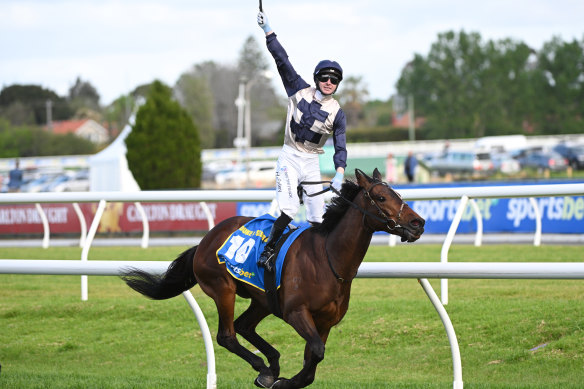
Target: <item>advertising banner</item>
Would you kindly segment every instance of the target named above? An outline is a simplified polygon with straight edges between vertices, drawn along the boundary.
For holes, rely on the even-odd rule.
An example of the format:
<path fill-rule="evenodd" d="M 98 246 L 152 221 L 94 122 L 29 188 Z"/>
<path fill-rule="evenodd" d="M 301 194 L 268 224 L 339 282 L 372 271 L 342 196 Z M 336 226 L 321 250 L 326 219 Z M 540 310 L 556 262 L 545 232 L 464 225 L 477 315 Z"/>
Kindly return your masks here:
<path fill-rule="evenodd" d="M 483 219 L 483 231 L 497 233 L 511 232 L 530 233 L 535 231 L 536 213 L 529 198 L 507 198 L 503 199 L 475 199 Z M 208 231 L 207 216 L 198 202 L 158 202 L 156 203 L 141 203 L 149 222 L 150 231 L 157 232 L 190 231 Z M 542 233 L 584 233 L 584 196 L 535 197 L 536 204 L 542 217 Z M 0 206 L 0 235 L 39 234 L 44 233 L 41 218 L 33 204 Z M 425 233 L 434 234 L 443 234 L 447 233 L 461 200 L 438 200 L 408 201 L 409 206 L 426 220 Z M 108 203 L 100 222 L 98 233 L 138 233 L 143 231 L 141 218 L 134 203 Z M 72 204 L 41 204 L 49 222 L 51 234 L 80 234 L 80 223 Z M 214 218 L 215 224 L 231 216 L 259 216 L 270 212 L 271 202 L 219 202 L 207 204 Z M 469 203 L 464 211 L 462 220 L 457 230 L 458 233 L 476 233 L 476 218 L 473 207 Z M 97 209 L 97 203 L 81 203 L 80 207 L 88 229 Z M 307 222 L 304 208 L 302 205 L 294 220 L 295 224 L 304 226 Z M 424 187 L 444 187 L 445 185 L 430 185 Z"/>
<path fill-rule="evenodd" d="M 535 232 L 536 213 L 528 198 L 511 198 L 509 199 L 478 199 L 474 200 L 479 208 L 483 222 L 483 232 Z M 542 219 L 542 233 L 584 233 L 584 197 L 580 196 L 576 197 L 568 196 L 564 197 L 535 198 Z M 425 233 L 447 233 L 461 200 L 426 200 L 409 202 L 410 207 L 426 220 Z M 457 231 L 461 233 L 467 233 L 476 232 L 477 223 L 473 207 L 468 203 Z"/>
<path fill-rule="evenodd" d="M 150 231 L 208 231 L 208 224 L 207 217 L 200 204 L 195 202 L 164 202 L 162 203 L 145 203 L 141 204 L 148 218 Z M 8 205 L 0 206 L 0 234 L 16 235 L 21 234 L 43 234 L 42 219 L 35 206 L 31 204 L 25 205 Z M 143 230 L 142 221 L 134 203 L 123 203 L 113 202 L 107 203 L 98 228 L 98 233 L 120 233 L 139 232 Z M 41 205 L 49 223 L 51 234 L 59 234 L 80 233 L 81 225 L 72 204 L 45 204 Z M 206 203 L 216 223 L 236 214 L 236 202 L 228 203 Z M 97 209 L 97 203 L 81 203 L 80 207 L 88 229 L 91 224 Z"/>

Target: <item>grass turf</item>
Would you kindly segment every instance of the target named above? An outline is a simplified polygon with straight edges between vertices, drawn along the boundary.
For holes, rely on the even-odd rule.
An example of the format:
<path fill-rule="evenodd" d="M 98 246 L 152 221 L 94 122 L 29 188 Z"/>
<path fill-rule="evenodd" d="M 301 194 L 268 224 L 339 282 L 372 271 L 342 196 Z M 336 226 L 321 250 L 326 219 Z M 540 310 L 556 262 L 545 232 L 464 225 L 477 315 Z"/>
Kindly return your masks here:
<path fill-rule="evenodd" d="M 166 388 L 205 387 L 207 370 L 203 341 L 192 313 L 183 298 L 152 302 L 130 290 L 116 277 L 89 277 L 89 302 L 80 301 L 80 276 L 62 276 L 0 275 L 0 388 Z M 450 280 L 448 312 L 455 328 L 461 352 L 465 388 L 578 388 L 584 380 L 584 300 L 584 281 L 578 280 Z M 448 340 L 439 318 L 415 279 L 356 279 L 353 284 L 350 308 L 342 322 L 331 331 L 324 360 L 318 367 L 313 388 L 452 388 L 452 362 Z M 451 261 L 477 262 L 546 261 L 584 261 L 584 250 L 578 246 L 548 246 L 495 245 L 479 247 L 452 246 L 449 257 Z M 270 317 L 260 324 L 258 331 L 281 352 L 282 376 L 291 377 L 301 368 L 304 343 L 293 329 L 278 319 Z M 215 344 L 218 388 L 252 387 L 256 373 L 242 360 Z M 366 261 L 439 261 L 441 247 L 437 245 L 401 245 L 396 247 L 371 246 Z M 90 253 L 90 260 L 170 260 L 187 247 L 119 248 L 94 247 Z M 81 250 L 76 248 L 25 248 L 11 249 L 1 248 L 0 258 L 80 259 Z M 216 311 L 211 300 L 197 286 L 191 291 L 204 312 L 213 336 L 217 327 Z M 242 312 L 249 302 L 242 299 L 237 302 L 237 312 Z M 439 280 L 431 280 L 432 285 L 439 292 Z"/>

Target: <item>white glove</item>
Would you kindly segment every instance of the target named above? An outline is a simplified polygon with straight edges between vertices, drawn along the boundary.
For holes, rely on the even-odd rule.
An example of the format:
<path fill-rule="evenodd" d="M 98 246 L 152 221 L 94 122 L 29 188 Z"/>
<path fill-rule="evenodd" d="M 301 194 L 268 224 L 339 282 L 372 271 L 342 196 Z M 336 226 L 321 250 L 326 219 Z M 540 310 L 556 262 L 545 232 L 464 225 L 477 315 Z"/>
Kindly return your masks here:
<path fill-rule="evenodd" d="M 266 33 L 272 31 L 271 27 L 269 25 L 267 16 L 262 12 L 258 12 L 257 18 L 257 22 L 258 24 Z"/>
<path fill-rule="evenodd" d="M 331 185 L 335 190 L 340 191 L 342 184 L 344 176 L 344 174 L 340 172 L 337 172 L 334 177 L 331 183 Z"/>

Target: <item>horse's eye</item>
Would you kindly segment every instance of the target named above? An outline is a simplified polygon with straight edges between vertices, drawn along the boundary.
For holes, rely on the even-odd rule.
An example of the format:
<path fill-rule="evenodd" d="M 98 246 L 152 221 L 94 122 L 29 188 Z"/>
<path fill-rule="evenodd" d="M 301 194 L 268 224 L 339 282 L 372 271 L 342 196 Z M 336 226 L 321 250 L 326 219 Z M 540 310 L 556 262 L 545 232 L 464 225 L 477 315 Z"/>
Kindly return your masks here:
<path fill-rule="evenodd" d="M 385 201 L 385 197 L 381 196 L 378 196 L 378 202 L 383 202 Z"/>

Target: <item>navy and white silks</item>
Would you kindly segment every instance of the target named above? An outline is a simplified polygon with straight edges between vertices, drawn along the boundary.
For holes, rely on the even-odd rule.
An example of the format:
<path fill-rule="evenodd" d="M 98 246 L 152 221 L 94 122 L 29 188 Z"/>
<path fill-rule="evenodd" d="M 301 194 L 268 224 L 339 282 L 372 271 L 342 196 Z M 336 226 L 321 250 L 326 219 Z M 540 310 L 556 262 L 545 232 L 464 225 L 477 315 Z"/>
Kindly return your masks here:
<path fill-rule="evenodd" d="M 265 36 L 268 49 L 274 58 L 288 97 L 288 106 L 286 122 L 284 145 L 277 164 L 276 183 L 276 195 L 280 210 L 292 218 L 296 215 L 300 204 L 296 189 L 299 183 L 303 181 L 321 181 L 319 161 L 318 155 L 324 153 L 323 147 L 328 138 L 332 136 L 334 151 L 333 161 L 336 170 L 339 166 L 345 169 L 347 156 L 346 145 L 346 117 L 338 102 L 330 95 L 324 95 L 314 87 L 310 86 L 295 70 L 289 60 L 286 52 L 277 39 L 276 33 Z M 324 209 L 324 196 L 309 197 L 305 195 L 304 202 L 306 206 L 307 220 L 313 222 L 321 222 Z M 322 185 L 305 185 L 304 188 L 308 194 L 314 193 L 322 190 Z"/>

